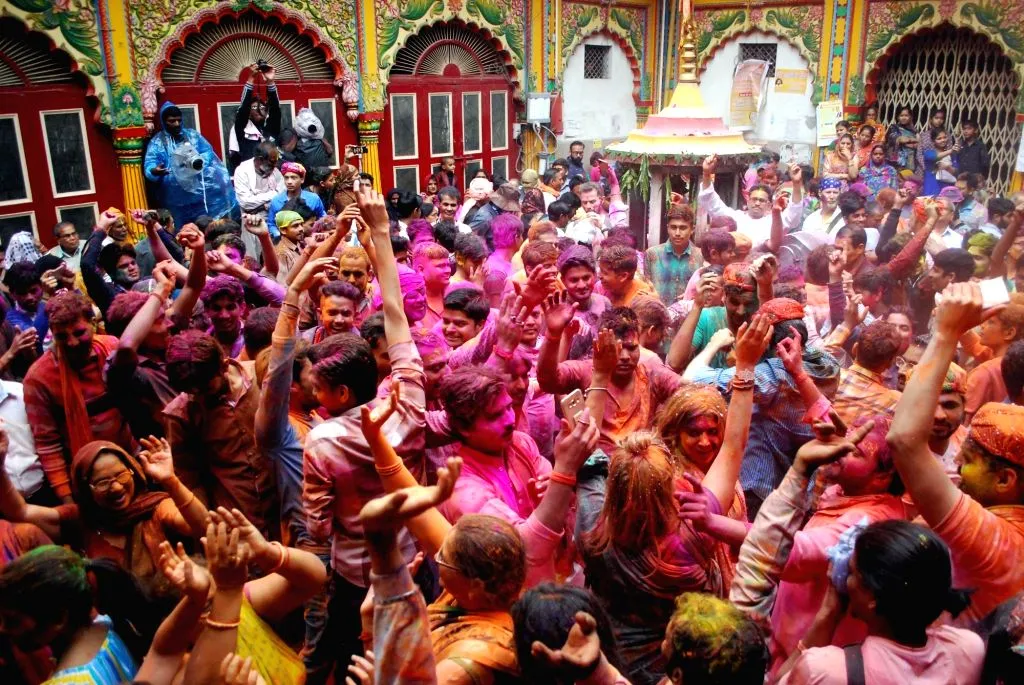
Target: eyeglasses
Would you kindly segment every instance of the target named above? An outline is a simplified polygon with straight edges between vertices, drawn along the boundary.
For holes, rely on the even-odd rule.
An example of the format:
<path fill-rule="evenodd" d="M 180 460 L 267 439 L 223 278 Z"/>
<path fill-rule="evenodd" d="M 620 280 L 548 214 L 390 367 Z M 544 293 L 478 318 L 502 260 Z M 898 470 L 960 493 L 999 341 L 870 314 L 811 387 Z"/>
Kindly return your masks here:
<path fill-rule="evenodd" d="M 103 479 L 89 484 L 91 489 L 95 492 L 102 494 L 109 492 L 115 482 L 124 487 L 133 479 L 133 475 L 131 471 L 125 470 L 115 476 Z"/>
<path fill-rule="evenodd" d="M 453 571 L 461 573 L 461 570 L 457 567 L 451 564 L 444 561 L 441 557 L 441 551 L 440 548 L 434 557 L 434 561 L 440 566 L 445 567 Z"/>

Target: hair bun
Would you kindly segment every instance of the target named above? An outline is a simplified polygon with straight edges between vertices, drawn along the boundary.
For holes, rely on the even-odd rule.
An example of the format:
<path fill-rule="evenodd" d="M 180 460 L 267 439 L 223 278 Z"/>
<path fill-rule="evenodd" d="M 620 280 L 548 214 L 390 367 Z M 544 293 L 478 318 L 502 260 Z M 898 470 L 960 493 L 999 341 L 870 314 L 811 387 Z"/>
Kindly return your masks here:
<path fill-rule="evenodd" d="M 955 618 L 968 607 L 971 601 L 971 596 L 975 590 L 971 589 L 963 589 L 951 588 L 948 592 L 945 604 L 943 608 L 951 614 Z"/>

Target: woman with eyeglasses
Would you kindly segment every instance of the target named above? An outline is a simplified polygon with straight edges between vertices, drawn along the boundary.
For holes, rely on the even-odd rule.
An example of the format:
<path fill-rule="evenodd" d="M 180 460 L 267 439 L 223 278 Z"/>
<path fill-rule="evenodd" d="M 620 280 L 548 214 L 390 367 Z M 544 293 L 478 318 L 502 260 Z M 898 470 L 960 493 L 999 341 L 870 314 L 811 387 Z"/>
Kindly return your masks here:
<path fill-rule="evenodd" d="M 198 538 L 206 532 L 207 507 L 176 477 L 169 442 L 151 437 L 141 441 L 144 447 L 137 460 L 116 444 L 103 441 L 88 442 L 73 458 L 71 466 L 72 489 L 85 533 L 85 551 L 90 558 L 109 558 L 130 571 L 149 590 L 163 595 L 169 590 L 157 566 L 160 543 L 169 539 Z M 161 491 L 151 489 L 151 483 L 159 484 Z"/>

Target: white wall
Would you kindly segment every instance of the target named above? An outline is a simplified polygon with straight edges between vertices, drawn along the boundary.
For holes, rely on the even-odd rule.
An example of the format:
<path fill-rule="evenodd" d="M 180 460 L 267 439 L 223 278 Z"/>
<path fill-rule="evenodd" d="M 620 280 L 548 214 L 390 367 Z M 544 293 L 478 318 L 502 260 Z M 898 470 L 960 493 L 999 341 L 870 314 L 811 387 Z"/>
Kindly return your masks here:
<path fill-rule="evenodd" d="M 564 131 L 558 140 L 558 152 L 562 156 L 567 153 L 570 141 L 578 139 L 586 143 L 585 161 L 592 150 L 594 140 L 599 140 L 605 147 L 611 142 L 625 138 L 628 133 L 636 128 L 636 109 L 632 94 L 633 86 L 633 74 L 626 54 L 611 38 L 601 35 L 594 35 L 584 41 L 574 50 L 567 63 L 563 81 L 563 115 Z M 609 64 L 609 79 L 584 79 L 584 45 L 610 45 Z"/>
<path fill-rule="evenodd" d="M 803 161 L 809 160 L 811 149 L 815 142 L 815 109 L 810 100 L 814 81 L 809 77 L 805 94 L 774 93 L 775 83 L 770 77 L 767 82 L 767 91 L 757 126 L 743 135 L 748 141 L 755 144 L 765 144 L 770 148 L 778 151 L 783 144 L 791 144 L 799 157 L 805 157 Z M 777 69 L 808 69 L 808 64 L 792 45 L 775 35 L 756 32 L 730 40 L 718 49 L 701 76 L 701 92 L 707 106 L 729 123 L 730 96 L 733 73 L 738 62 L 740 43 L 777 43 Z"/>

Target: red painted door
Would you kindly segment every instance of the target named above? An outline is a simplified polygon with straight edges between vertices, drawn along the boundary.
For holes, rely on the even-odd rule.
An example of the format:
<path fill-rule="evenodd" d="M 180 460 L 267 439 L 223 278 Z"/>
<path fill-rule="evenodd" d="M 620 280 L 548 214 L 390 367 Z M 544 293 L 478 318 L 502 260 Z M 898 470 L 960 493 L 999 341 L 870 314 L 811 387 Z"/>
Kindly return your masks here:
<path fill-rule="evenodd" d="M 504 180 L 516 175 L 515 162 L 517 152 L 511 131 L 512 111 L 511 90 L 506 79 L 499 76 L 459 76 L 455 68 L 454 74 L 443 76 L 421 76 L 393 75 L 389 83 L 389 96 L 381 133 L 382 189 L 396 187 L 417 192 L 425 190 L 426 179 L 437 170 L 445 157 L 452 156 L 456 161 L 456 184 L 462 191 L 479 169 Z"/>
<path fill-rule="evenodd" d="M 110 135 L 95 122 L 96 105 L 88 102 L 84 88 L 74 85 L 30 85 L 18 88 L 0 88 L 0 199 L 0 248 L 6 247 L 10 234 L 26 230 L 33 232 L 47 248 L 56 244 L 52 229 L 60 221 L 72 221 L 84 237 L 91 232 L 100 211 L 110 206 L 122 207 L 123 201 L 119 170 Z"/>

